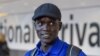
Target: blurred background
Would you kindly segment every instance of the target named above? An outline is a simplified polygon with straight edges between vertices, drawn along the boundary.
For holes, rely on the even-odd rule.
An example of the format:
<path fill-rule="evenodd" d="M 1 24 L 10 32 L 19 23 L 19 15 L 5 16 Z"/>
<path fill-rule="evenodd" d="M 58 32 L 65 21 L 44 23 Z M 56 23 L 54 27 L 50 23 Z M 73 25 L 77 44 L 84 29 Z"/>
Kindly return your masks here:
<path fill-rule="evenodd" d="M 81 48 L 88 56 L 100 56 L 100 0 L 0 0 L 0 32 L 4 33 L 5 34 L 7 43 L 10 50 L 10 56 L 24 56 L 24 53 L 29 50 L 34 48 L 38 41 L 39 41 L 33 26 L 32 21 L 31 19 L 34 14 L 34 10 L 40 5 L 44 3 L 52 3 L 57 5 L 60 9 L 62 14 L 62 18 L 63 26 L 60 32 L 59 33 L 60 39 L 61 39 L 66 42 L 77 46 Z"/>

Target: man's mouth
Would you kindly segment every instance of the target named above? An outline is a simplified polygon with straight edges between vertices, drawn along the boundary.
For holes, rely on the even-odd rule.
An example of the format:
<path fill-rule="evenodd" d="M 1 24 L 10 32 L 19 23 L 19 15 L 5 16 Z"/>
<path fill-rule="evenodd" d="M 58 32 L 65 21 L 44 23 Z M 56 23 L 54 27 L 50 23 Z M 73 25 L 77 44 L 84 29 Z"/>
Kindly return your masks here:
<path fill-rule="evenodd" d="M 47 34 L 42 34 L 42 36 L 41 34 L 42 38 L 49 38 L 49 35 Z"/>
<path fill-rule="evenodd" d="M 50 35 L 49 34 L 48 32 L 42 31 L 40 33 L 41 38 L 48 39 Z"/>

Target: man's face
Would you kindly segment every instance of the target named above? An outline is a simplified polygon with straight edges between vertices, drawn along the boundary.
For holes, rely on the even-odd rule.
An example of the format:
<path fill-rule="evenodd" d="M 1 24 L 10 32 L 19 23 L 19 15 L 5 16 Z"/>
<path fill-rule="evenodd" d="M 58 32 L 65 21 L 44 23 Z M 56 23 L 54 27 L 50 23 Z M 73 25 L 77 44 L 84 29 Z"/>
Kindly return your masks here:
<path fill-rule="evenodd" d="M 35 21 L 35 26 L 37 33 L 38 36 L 41 42 L 44 43 L 51 44 L 57 37 L 60 26 L 60 23 L 62 23 L 58 20 L 53 20 L 52 18 L 48 17 L 41 17 L 43 18 L 39 18 L 39 19 Z"/>

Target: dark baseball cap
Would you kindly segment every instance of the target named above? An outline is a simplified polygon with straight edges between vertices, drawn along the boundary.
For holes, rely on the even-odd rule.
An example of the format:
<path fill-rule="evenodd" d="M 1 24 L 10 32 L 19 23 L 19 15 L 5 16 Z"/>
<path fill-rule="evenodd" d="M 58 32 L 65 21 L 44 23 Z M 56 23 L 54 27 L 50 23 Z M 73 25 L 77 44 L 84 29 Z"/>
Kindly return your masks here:
<path fill-rule="evenodd" d="M 60 9 L 55 5 L 50 3 L 46 3 L 41 5 L 35 10 L 34 15 L 32 18 L 32 20 L 36 20 L 40 18 L 40 17 L 49 16 L 47 17 L 52 17 L 52 19 L 57 19 L 61 20 L 61 14 Z"/>

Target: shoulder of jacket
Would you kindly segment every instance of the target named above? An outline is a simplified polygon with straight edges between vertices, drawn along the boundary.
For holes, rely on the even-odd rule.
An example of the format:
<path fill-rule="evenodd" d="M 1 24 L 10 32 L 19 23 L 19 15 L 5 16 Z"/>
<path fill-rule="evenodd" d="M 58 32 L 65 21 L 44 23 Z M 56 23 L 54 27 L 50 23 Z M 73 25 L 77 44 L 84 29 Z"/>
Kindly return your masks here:
<path fill-rule="evenodd" d="M 34 48 L 31 52 L 31 56 L 36 56 L 37 50 L 37 48 Z"/>
<path fill-rule="evenodd" d="M 36 49 L 34 47 L 34 49 L 27 51 L 24 56 L 31 56 L 32 52 Z"/>
<path fill-rule="evenodd" d="M 67 52 L 68 56 L 78 56 L 81 51 L 82 50 L 78 47 L 73 45 L 69 45 L 68 51 Z"/>

